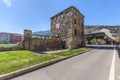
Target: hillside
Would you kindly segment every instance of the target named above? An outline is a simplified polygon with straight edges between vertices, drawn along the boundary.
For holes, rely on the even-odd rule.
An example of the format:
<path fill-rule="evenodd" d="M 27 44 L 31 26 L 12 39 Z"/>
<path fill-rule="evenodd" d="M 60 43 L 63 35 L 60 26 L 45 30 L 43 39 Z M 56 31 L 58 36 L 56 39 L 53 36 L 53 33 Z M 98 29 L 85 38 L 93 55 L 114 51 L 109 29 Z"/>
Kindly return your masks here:
<path fill-rule="evenodd" d="M 86 25 L 85 28 L 85 33 L 90 33 L 94 31 L 98 31 L 102 29 L 102 28 L 109 29 L 111 33 L 114 33 L 120 35 L 120 25 L 116 26 L 108 26 L 100 25 L 96 25 L 90 26 L 92 25 Z"/>
<path fill-rule="evenodd" d="M 103 28 L 109 29 L 111 32 L 112 33 L 118 34 L 120 37 L 120 25 L 116 26 L 111 26 L 97 25 L 86 25 L 85 28 L 85 34 L 90 33 L 94 31 L 98 31 L 102 29 Z M 39 35 L 43 35 L 50 36 L 50 30 L 45 30 L 47 31 L 43 31 L 33 32 L 33 36 L 35 34 Z"/>
<path fill-rule="evenodd" d="M 47 31 L 42 31 L 34 32 L 31 34 L 36 35 L 43 35 L 50 36 L 50 30 L 45 30 Z"/>

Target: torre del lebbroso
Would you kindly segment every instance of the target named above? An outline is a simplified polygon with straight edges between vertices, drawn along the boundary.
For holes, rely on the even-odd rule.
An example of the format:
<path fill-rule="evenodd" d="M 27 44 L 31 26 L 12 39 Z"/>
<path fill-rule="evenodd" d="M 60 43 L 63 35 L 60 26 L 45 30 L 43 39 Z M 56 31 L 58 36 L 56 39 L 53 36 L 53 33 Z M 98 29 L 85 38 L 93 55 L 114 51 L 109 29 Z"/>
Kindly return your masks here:
<path fill-rule="evenodd" d="M 58 37 L 62 40 L 63 44 L 62 45 L 63 48 L 68 48 L 70 49 L 77 48 L 84 45 L 84 15 L 82 15 L 78 9 L 72 6 L 68 8 L 67 9 L 59 13 L 52 17 L 51 18 L 51 36 Z"/>
<path fill-rule="evenodd" d="M 32 31 L 30 30 L 24 30 L 24 39 L 21 43 L 20 46 L 22 49 L 35 50 L 47 50 L 64 49 L 71 49 L 78 48 L 82 46 L 84 46 L 84 15 L 82 15 L 78 9 L 72 6 L 63 11 L 59 13 L 52 17 L 51 18 L 51 38 L 32 38 Z"/>

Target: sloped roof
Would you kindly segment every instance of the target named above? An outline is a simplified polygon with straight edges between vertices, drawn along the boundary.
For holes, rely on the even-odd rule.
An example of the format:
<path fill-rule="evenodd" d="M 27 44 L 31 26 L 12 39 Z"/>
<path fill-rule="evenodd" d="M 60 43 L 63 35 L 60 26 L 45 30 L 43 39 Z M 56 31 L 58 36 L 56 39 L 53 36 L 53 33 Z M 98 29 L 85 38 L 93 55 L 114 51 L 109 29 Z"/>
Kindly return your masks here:
<path fill-rule="evenodd" d="M 74 9 L 84 17 L 84 16 L 76 7 L 72 6 L 71 6 L 66 9 L 57 14 L 50 18 L 52 19 L 57 16 L 63 13 L 63 12 L 73 8 Z"/>
<path fill-rule="evenodd" d="M 108 37 L 114 40 L 116 39 L 112 36 L 112 33 L 110 33 L 110 30 L 104 28 L 100 30 L 100 32 L 104 32 Z"/>
<path fill-rule="evenodd" d="M 104 29 L 100 29 L 102 30 L 91 32 L 94 33 L 104 33 L 108 36 L 110 40 L 114 40 L 116 39 L 112 36 L 112 32 L 111 34 L 109 29 L 102 28 Z"/>

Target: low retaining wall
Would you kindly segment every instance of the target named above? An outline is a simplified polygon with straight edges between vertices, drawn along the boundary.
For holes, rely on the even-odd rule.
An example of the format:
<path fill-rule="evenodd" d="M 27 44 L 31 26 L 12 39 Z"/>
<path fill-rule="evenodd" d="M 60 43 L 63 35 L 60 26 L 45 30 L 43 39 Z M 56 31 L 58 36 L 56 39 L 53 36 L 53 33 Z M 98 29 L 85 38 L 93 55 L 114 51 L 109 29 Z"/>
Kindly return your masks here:
<path fill-rule="evenodd" d="M 56 38 L 57 39 L 34 39 L 28 40 L 24 40 L 21 44 L 23 48 L 23 49 L 28 50 L 55 50 L 60 49 L 61 45 L 61 40 Z"/>
<path fill-rule="evenodd" d="M 0 47 L 0 52 L 5 51 L 9 51 L 18 50 L 22 50 L 22 49 L 16 46 L 17 47 L 11 47 L 7 48 L 3 47 Z"/>

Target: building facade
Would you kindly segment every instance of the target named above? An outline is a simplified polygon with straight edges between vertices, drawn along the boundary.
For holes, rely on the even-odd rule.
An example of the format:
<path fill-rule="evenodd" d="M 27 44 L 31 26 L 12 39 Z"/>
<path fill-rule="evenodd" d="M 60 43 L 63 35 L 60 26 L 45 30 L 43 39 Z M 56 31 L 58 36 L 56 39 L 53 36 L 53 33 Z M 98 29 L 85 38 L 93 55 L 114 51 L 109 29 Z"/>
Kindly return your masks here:
<path fill-rule="evenodd" d="M 22 35 L 18 34 L 11 34 L 10 37 L 10 42 L 13 43 L 17 43 L 22 41 Z"/>
<path fill-rule="evenodd" d="M 59 13 L 52 17 L 51 18 L 51 36 L 55 37 L 59 37 L 62 41 L 61 47 L 62 46 L 63 48 L 67 48 L 72 49 L 80 47 L 84 45 L 84 15 L 82 15 L 78 9 L 72 6 L 63 11 Z"/>
<path fill-rule="evenodd" d="M 0 35 L 0 42 L 9 43 L 15 43 L 23 41 L 22 40 L 22 35 L 21 34 L 11 33 L 1 32 Z"/>
<path fill-rule="evenodd" d="M 115 34 L 113 35 L 110 31 L 110 30 L 104 28 L 98 31 L 93 32 L 95 31 L 91 32 L 93 33 L 85 34 L 87 44 L 115 44 L 117 39 L 116 40 L 116 35 Z"/>
<path fill-rule="evenodd" d="M 0 35 L 0 42 L 9 43 L 10 41 L 10 34 L 5 32 L 1 32 Z"/>

